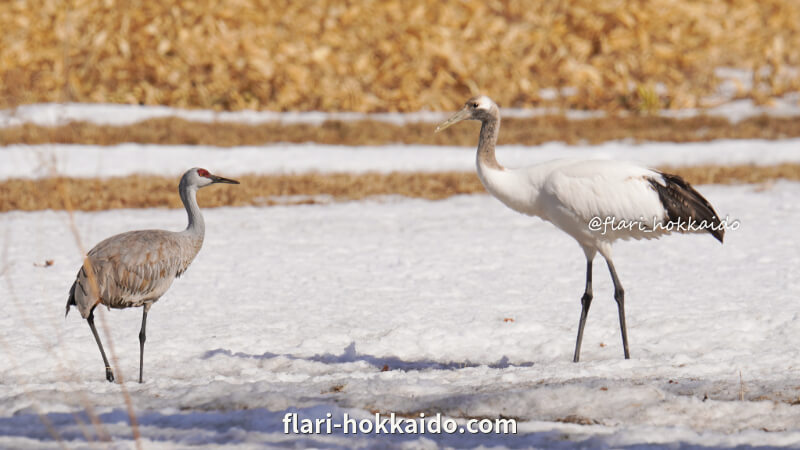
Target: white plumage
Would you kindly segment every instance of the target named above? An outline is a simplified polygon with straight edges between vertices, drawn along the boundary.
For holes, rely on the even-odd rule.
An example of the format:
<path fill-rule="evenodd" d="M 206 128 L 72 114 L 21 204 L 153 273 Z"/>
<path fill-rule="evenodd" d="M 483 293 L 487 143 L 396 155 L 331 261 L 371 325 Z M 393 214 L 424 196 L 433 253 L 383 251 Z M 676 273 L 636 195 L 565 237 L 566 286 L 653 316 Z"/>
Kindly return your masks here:
<path fill-rule="evenodd" d="M 696 191 L 680 177 L 641 167 L 631 163 L 603 160 L 556 160 L 520 169 L 506 169 L 496 161 L 495 148 L 500 122 L 499 109 L 493 101 L 484 95 L 469 99 L 463 108 L 437 127 L 437 132 L 463 120 L 478 120 L 482 122 L 477 153 L 477 173 L 486 190 L 515 211 L 549 221 L 575 239 L 584 251 L 587 261 L 586 289 L 582 298 L 582 310 L 573 361 L 578 362 L 585 321 L 592 298 L 591 278 L 593 257 L 599 252 L 607 262 L 615 288 L 615 299 L 618 305 L 625 359 L 629 356 L 624 310 L 624 291 L 615 271 L 611 257 L 611 244 L 618 239 L 647 239 L 656 238 L 674 231 L 689 232 L 709 232 L 722 243 L 724 230 L 712 206 Z M 678 224 L 688 225 L 693 220 L 700 227 L 679 229 Z"/>
<path fill-rule="evenodd" d="M 122 233 L 103 240 L 90 250 L 70 290 L 66 308 L 67 314 L 71 306 L 75 306 L 89 324 L 100 350 L 105 365 L 107 381 L 114 381 L 114 376 L 105 354 L 94 324 L 93 310 L 99 303 L 111 308 L 144 307 L 140 335 L 140 359 L 139 382 L 142 383 L 143 349 L 146 337 L 145 333 L 146 317 L 150 308 L 170 287 L 174 279 L 182 274 L 189 266 L 203 245 L 205 227 L 203 218 L 196 200 L 197 189 L 216 183 L 238 184 L 238 181 L 212 175 L 204 169 L 192 168 L 182 176 L 179 186 L 179 192 L 188 215 L 188 226 L 184 231 L 144 230 Z"/>

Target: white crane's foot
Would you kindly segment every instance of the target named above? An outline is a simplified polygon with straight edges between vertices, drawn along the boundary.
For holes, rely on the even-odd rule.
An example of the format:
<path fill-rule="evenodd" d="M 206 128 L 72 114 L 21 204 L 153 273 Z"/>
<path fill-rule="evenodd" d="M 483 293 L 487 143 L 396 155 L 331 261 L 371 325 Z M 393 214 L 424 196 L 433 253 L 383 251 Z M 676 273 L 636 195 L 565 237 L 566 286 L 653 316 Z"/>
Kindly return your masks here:
<path fill-rule="evenodd" d="M 106 367 L 106 377 L 107 381 L 112 382 L 114 382 L 115 379 L 112 371 L 110 367 Z"/>

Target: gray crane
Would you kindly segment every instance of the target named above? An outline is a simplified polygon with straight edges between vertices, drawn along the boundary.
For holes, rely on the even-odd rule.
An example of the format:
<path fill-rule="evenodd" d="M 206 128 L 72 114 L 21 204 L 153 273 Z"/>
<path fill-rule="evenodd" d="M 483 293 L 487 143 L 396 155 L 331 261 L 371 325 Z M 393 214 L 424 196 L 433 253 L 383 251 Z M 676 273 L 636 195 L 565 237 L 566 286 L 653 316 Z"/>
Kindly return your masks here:
<path fill-rule="evenodd" d="M 158 230 L 141 230 L 122 233 L 103 240 L 89 251 L 70 290 L 66 308 L 67 315 L 71 306 L 75 306 L 89 325 L 99 348 L 105 367 L 107 381 L 114 382 L 114 375 L 105 353 L 94 323 L 94 309 L 99 303 L 111 308 L 143 307 L 142 325 L 139 335 L 140 353 L 139 382 L 142 381 L 146 320 L 149 309 L 170 287 L 174 279 L 184 273 L 199 251 L 203 243 L 205 228 L 204 221 L 196 200 L 197 189 L 217 183 L 240 184 L 235 180 L 216 176 L 201 168 L 192 168 L 183 175 L 179 184 L 179 193 L 188 215 L 188 227 L 182 232 Z"/>

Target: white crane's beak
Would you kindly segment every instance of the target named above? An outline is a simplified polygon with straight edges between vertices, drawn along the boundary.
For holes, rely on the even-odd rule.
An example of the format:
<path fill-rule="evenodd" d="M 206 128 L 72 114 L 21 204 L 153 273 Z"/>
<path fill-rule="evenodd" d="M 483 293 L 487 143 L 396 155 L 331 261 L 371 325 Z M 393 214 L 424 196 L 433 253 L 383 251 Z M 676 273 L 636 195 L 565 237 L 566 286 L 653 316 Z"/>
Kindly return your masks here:
<path fill-rule="evenodd" d="M 435 130 L 435 132 L 439 132 L 451 126 L 456 123 L 470 118 L 472 113 L 466 106 L 458 111 L 445 121 L 439 124 Z"/>

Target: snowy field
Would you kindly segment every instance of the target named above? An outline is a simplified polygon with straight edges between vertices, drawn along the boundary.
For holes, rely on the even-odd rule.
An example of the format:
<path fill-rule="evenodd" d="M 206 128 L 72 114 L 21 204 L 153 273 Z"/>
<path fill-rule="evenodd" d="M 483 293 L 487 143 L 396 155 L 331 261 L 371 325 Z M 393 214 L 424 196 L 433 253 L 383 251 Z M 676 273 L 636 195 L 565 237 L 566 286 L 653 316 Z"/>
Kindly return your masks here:
<path fill-rule="evenodd" d="M 447 171 L 475 171 L 475 148 L 451 147 L 409 145 L 360 146 L 356 147 L 309 144 L 285 144 L 256 147 L 225 148 L 202 146 L 178 146 L 127 144 L 107 147 L 100 146 L 51 144 L 34 146 L 20 145 L 0 147 L 0 180 L 11 178 L 42 178 L 55 174 L 74 177 L 106 177 L 130 175 L 136 173 L 180 177 L 190 166 L 200 166 L 225 176 L 237 176 L 245 174 L 279 174 L 313 172 L 328 173 L 338 172 Z M 639 144 L 618 141 L 595 145 L 566 145 L 562 143 L 548 143 L 537 147 L 501 146 L 497 149 L 498 162 L 508 167 L 521 167 L 560 158 L 612 159 L 633 161 L 648 166 L 684 166 L 708 164 L 737 165 L 751 164 L 770 165 L 786 162 L 800 163 L 800 138 L 776 141 L 758 140 L 726 140 L 680 144 L 658 142 Z"/>
<path fill-rule="evenodd" d="M 448 112 L 423 111 L 407 113 L 368 113 L 346 112 L 278 112 L 249 110 L 230 112 L 195 109 L 190 110 L 169 107 L 110 104 L 43 103 L 19 106 L 13 109 L 0 110 L 0 127 L 18 126 L 27 123 L 45 126 L 61 125 L 74 121 L 79 121 L 118 126 L 128 125 L 150 119 L 173 117 L 199 122 L 231 122 L 249 124 L 276 122 L 287 124 L 313 124 L 318 125 L 330 120 L 344 121 L 363 120 L 373 120 L 400 125 L 416 122 L 440 122 L 448 116 Z M 731 100 L 737 90 L 733 85 L 731 90 L 713 102 L 717 106 L 701 109 L 664 110 L 659 113 L 666 117 L 691 117 L 701 114 L 726 118 L 733 122 L 764 114 L 779 117 L 800 117 L 800 93 L 791 93 L 781 98 L 774 99 L 770 105 L 757 105 L 751 100 Z M 552 108 L 501 108 L 502 117 L 523 118 L 557 114 L 564 114 L 568 119 L 577 120 L 603 116 L 603 111 L 566 110 Z M 745 81 L 752 76 L 739 74 L 741 81 Z"/>
<path fill-rule="evenodd" d="M 64 305 L 84 249 L 115 233 L 142 228 L 182 229 L 186 222 L 184 210 L 123 210 L 74 214 L 79 240 L 72 235 L 68 213 L 49 211 L 0 213 L 0 280 L 5 310 L 0 322 L 0 448 L 107 448 L 94 442 L 110 437 L 114 448 L 135 448 L 124 392 L 130 395 L 144 448 L 382 447 L 397 448 L 475 447 L 602 448 L 683 447 L 800 447 L 800 256 L 794 230 L 800 221 L 800 183 L 778 182 L 754 186 L 698 186 L 722 216 L 739 221 L 740 229 L 728 231 L 723 246 L 708 235 L 670 236 L 657 241 L 617 243 L 614 261 L 624 286 L 632 360 L 624 360 L 611 281 L 601 260 L 595 260 L 593 303 L 584 338 L 581 363 L 571 363 L 584 280 L 584 257 L 578 246 L 550 224 L 516 214 L 487 195 L 461 196 L 435 202 L 387 196 L 362 202 L 267 208 L 222 208 L 206 210 L 206 243 L 191 268 L 149 312 L 143 385 L 136 383 L 141 310 L 96 310 L 98 327 L 108 350 L 119 359 L 114 371 L 125 385 L 106 383 L 102 362 L 88 326 L 74 310 L 64 319 Z M 108 147 L 54 145 L 0 147 L 0 178 L 38 178 L 56 173 L 71 176 L 118 176 L 140 173 L 177 176 L 193 165 L 227 176 L 258 173 L 474 170 L 474 148 L 410 146 L 341 147 L 312 144 L 238 148 L 126 145 Z M 652 166 L 800 162 L 800 140 L 765 141 L 745 140 L 688 144 L 612 142 L 597 146 L 544 145 L 536 148 L 499 147 L 498 160 L 510 168 L 562 157 L 628 159 Z M 516 418 L 517 434 L 284 434 L 284 415 L 316 419 L 370 418 L 375 412 L 400 414 L 412 419 L 439 413 L 465 427 L 469 419 Z M 39 120 L 105 116 L 109 120 L 131 113 L 71 106 L 48 117 L 37 105 L 30 114 Z M 275 120 L 314 122 L 316 116 L 277 115 Z M 387 121 L 413 120 L 401 115 L 387 115 Z"/>
<path fill-rule="evenodd" d="M 550 225 L 512 212 L 487 195 L 463 196 L 437 202 L 392 198 L 329 205 L 206 210 L 206 244 L 192 267 L 152 309 L 149 315 L 144 384 L 126 381 L 146 449 L 198 445 L 251 448 L 261 445 L 339 447 L 384 445 L 413 448 L 448 446 L 622 447 L 669 443 L 690 446 L 800 446 L 800 317 L 797 306 L 800 266 L 797 242 L 786 226 L 800 222 L 800 184 L 779 182 L 768 188 L 701 186 L 701 190 L 722 214 L 741 221 L 740 229 L 728 232 L 724 246 L 708 236 L 672 236 L 649 242 L 622 242 L 616 246 L 615 261 L 626 291 L 632 360 L 623 359 L 611 282 L 601 263 L 595 267 L 595 300 L 587 326 L 581 364 L 571 362 L 583 286 L 584 259 L 577 245 Z M 105 382 L 101 360 L 87 324 L 74 311 L 63 319 L 67 291 L 81 260 L 78 245 L 70 236 L 66 212 L 3 213 L 0 225 L 4 313 L 0 318 L 0 447 L 30 448 L 57 447 L 39 415 L 68 446 L 78 446 L 104 432 L 123 448 L 133 447 L 121 386 Z M 518 419 L 517 435 L 285 435 L 281 420 L 288 411 L 309 418 L 365 417 L 374 411 L 402 413 L 416 418 L 421 411 L 460 419 L 510 417 Z M 182 229 L 186 214 L 180 210 L 125 210 L 74 215 L 83 243 L 88 246 L 111 234 L 138 228 Z M 98 323 L 108 325 L 119 362 L 115 372 L 130 381 L 137 375 L 140 309 L 99 312 Z M 88 404 L 103 424 L 93 427 L 84 412 Z"/>
<path fill-rule="evenodd" d="M 38 178 L 56 175 L 75 177 L 107 177 L 143 174 L 179 177 L 188 167 L 201 166 L 224 175 L 305 173 L 421 171 L 474 171 L 474 148 L 416 145 L 340 146 L 311 143 L 299 144 L 284 143 L 261 146 L 224 148 L 208 146 L 176 145 L 146 145 L 129 143 L 112 146 L 77 145 L 68 144 L 14 145 L 0 147 L 0 180 L 12 178 Z M 723 140 L 689 143 L 650 142 L 638 144 L 626 141 L 614 141 L 596 145 L 568 145 L 554 141 L 535 147 L 513 145 L 497 147 L 497 159 L 506 167 L 520 167 L 559 158 L 582 158 L 628 160 L 648 166 L 684 166 L 710 164 L 745 165 L 771 165 L 785 162 L 800 163 L 800 139 L 755 140 Z M 15 110 L 0 110 L 0 127 L 31 123 L 42 125 L 57 125 L 79 120 L 111 125 L 124 125 L 152 118 L 176 116 L 199 122 L 227 121 L 256 124 L 270 121 L 317 124 L 329 120 L 350 120 L 369 119 L 386 121 L 400 125 L 411 122 L 430 122 L 433 134 L 436 122 L 448 117 L 448 113 L 423 112 L 411 113 L 283 113 L 250 111 L 223 113 L 205 110 L 184 110 L 155 106 L 71 104 L 42 104 L 22 106 Z M 758 107 L 745 100 L 727 102 L 716 108 L 704 110 L 706 114 L 719 115 L 734 121 L 760 114 L 795 117 L 800 115 L 800 104 L 793 94 L 771 107 Z M 505 117 L 522 117 L 544 113 L 538 110 L 502 109 Z M 697 111 L 681 110 L 663 113 L 674 116 L 691 116 Z M 590 111 L 581 114 L 592 116 L 599 113 Z"/>

